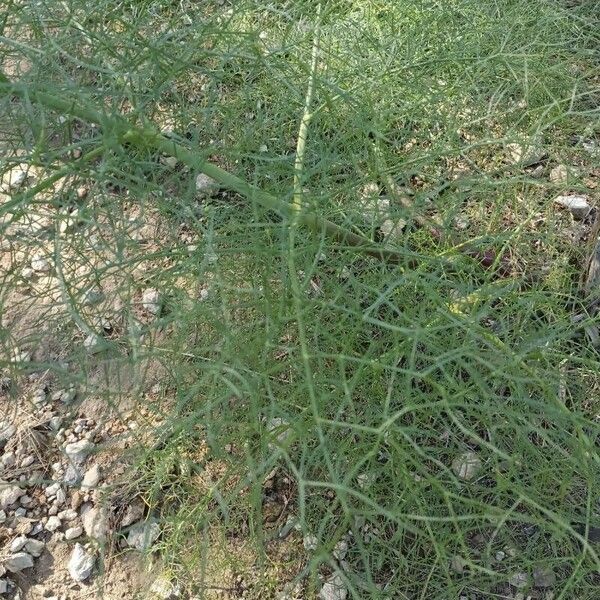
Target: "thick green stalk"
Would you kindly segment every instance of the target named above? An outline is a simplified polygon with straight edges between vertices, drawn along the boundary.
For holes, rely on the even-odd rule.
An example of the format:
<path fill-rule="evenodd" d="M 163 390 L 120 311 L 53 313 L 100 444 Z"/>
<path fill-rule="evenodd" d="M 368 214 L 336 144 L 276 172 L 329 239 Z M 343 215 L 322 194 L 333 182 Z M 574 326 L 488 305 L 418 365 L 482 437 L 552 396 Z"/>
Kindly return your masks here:
<path fill-rule="evenodd" d="M 224 187 L 237 192 L 250 200 L 254 201 L 286 218 L 291 218 L 293 213 L 292 204 L 276 197 L 211 163 L 206 161 L 198 154 L 163 135 L 153 126 L 140 127 L 131 125 L 122 115 L 108 115 L 97 111 L 71 99 L 67 99 L 19 84 L 11 82 L 0 72 L 0 96 L 12 95 L 27 99 L 31 102 L 78 118 L 84 121 L 100 125 L 105 133 L 111 132 L 122 143 L 127 143 L 138 147 L 153 149 L 174 157 L 195 171 L 202 172 L 215 180 Z M 326 219 L 307 209 L 293 215 L 299 223 L 318 233 L 324 232 L 327 236 L 341 243 L 357 249 L 364 253 L 382 260 L 397 263 L 406 262 L 406 255 L 402 251 L 389 248 L 374 247 L 373 242 L 342 227 Z M 408 260 L 408 265 L 415 262 Z"/>

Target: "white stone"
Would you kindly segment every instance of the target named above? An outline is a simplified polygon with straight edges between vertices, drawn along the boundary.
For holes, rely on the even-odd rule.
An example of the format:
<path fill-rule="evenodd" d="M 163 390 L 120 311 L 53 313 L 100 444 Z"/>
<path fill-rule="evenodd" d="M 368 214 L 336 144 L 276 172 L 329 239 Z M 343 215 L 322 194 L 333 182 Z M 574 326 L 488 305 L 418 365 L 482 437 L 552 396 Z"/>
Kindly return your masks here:
<path fill-rule="evenodd" d="M 283 444 L 288 439 L 292 432 L 290 428 L 290 424 L 285 420 L 279 417 L 272 417 L 267 423 L 267 430 L 270 434 L 274 434 L 279 443 Z M 270 449 L 274 447 L 273 444 L 269 444 Z"/>
<path fill-rule="evenodd" d="M 103 338 L 95 333 L 90 333 L 84 340 L 83 345 L 86 351 L 91 354 L 95 354 L 101 352 L 104 347 Z"/>
<path fill-rule="evenodd" d="M 561 164 L 555 167 L 551 170 L 549 178 L 552 183 L 559 184 L 563 184 L 567 183 L 569 176 L 569 170 L 565 165 Z"/>
<path fill-rule="evenodd" d="M 0 445 L 7 442 L 16 432 L 16 426 L 8 421 L 2 421 L 0 424 Z"/>
<path fill-rule="evenodd" d="M 109 527 L 107 511 L 100 507 L 89 507 L 88 509 L 82 512 L 82 519 L 83 527 L 87 535 L 88 536 L 102 542 L 106 540 L 108 533 Z"/>
<path fill-rule="evenodd" d="M 139 498 L 135 498 L 131 503 L 126 509 L 123 515 L 121 522 L 121 527 L 126 527 L 136 522 L 143 518 L 144 512 L 144 505 L 143 501 Z"/>
<path fill-rule="evenodd" d="M 476 453 L 472 452 L 466 452 L 455 459 L 452 464 L 452 468 L 457 477 L 466 481 L 473 479 L 479 471 L 481 465 L 481 461 Z"/>
<path fill-rule="evenodd" d="M 27 181 L 27 169 L 22 166 L 17 166 L 5 173 L 2 178 L 2 182 L 0 186 L 0 190 L 6 193 L 9 193 L 19 189 Z"/>
<path fill-rule="evenodd" d="M 76 510 L 72 509 L 68 509 L 58 512 L 58 516 L 61 520 L 66 521 L 70 521 L 75 520 L 78 516 L 78 514 Z"/>
<path fill-rule="evenodd" d="M 26 536 L 19 536 L 15 538 L 14 538 L 10 544 L 9 547 L 9 552 L 14 553 L 18 552 L 23 549 L 27 540 Z"/>
<path fill-rule="evenodd" d="M 65 490 L 61 487 L 57 490 L 56 497 L 56 502 L 59 506 L 64 504 L 66 502 L 67 496 Z"/>
<path fill-rule="evenodd" d="M 35 272 L 42 273 L 48 273 L 51 269 L 51 265 L 49 261 L 40 253 L 36 253 L 32 258 L 30 263 L 31 267 Z"/>
<path fill-rule="evenodd" d="M 586 196 L 578 195 L 562 195 L 554 198 L 554 203 L 568 209 L 575 219 L 582 220 L 588 215 L 591 209 Z"/>
<path fill-rule="evenodd" d="M 32 396 L 32 401 L 36 406 L 40 406 L 44 404 L 46 402 L 47 396 L 45 389 L 41 388 L 37 388 L 39 389 L 35 390 Z"/>
<path fill-rule="evenodd" d="M 96 488 L 100 480 L 101 474 L 100 467 L 95 464 L 87 470 L 83 478 L 81 485 L 81 490 L 90 490 Z"/>
<path fill-rule="evenodd" d="M 74 580 L 78 582 L 81 582 L 89 578 L 93 570 L 95 562 L 95 556 L 87 552 L 81 544 L 76 543 L 73 550 L 69 561 L 68 568 L 69 573 Z"/>
<path fill-rule="evenodd" d="M 165 577 L 159 576 L 153 583 L 150 588 L 150 591 L 153 596 L 161 599 L 162 600 L 171 600 L 180 597 L 181 591 L 179 587 Z"/>
<path fill-rule="evenodd" d="M 45 525 L 45 529 L 51 532 L 53 532 L 60 528 L 62 523 L 61 522 L 60 518 L 56 516 L 50 516 L 47 521 Z"/>
<path fill-rule="evenodd" d="M 218 190 L 220 186 L 214 179 L 202 173 L 196 177 L 195 186 L 196 184 L 196 190 L 201 197 L 209 196 Z"/>
<path fill-rule="evenodd" d="M 45 489 L 45 495 L 49 498 L 56 496 L 56 494 L 60 488 L 61 487 L 59 482 L 55 482 L 52 484 L 48 485 Z"/>
<path fill-rule="evenodd" d="M 332 575 L 322 587 L 319 593 L 319 600 L 346 600 L 348 593 L 348 591 L 340 575 L 336 573 Z"/>
<path fill-rule="evenodd" d="M 6 594 L 8 591 L 8 581 L 5 579 L 0 579 L 0 595 L 2 594 Z"/>
<path fill-rule="evenodd" d="M 20 497 L 24 495 L 25 491 L 18 486 L 5 484 L 3 486 L 0 482 L 0 506 L 4 509 L 18 501 Z"/>
<path fill-rule="evenodd" d="M 21 461 L 20 468 L 25 468 L 31 466 L 35 461 L 35 457 L 31 455 L 26 457 Z"/>
<path fill-rule="evenodd" d="M 313 551 L 317 549 L 318 545 L 318 540 L 316 536 L 310 535 L 306 535 L 303 539 L 303 544 L 304 548 L 308 551 Z"/>
<path fill-rule="evenodd" d="M 3 562 L 4 567 L 9 571 L 14 573 L 19 572 L 25 569 L 33 567 L 34 563 L 32 556 L 25 552 L 18 552 L 8 556 Z"/>
<path fill-rule="evenodd" d="M 143 291 L 142 298 L 142 304 L 145 310 L 155 315 L 159 313 L 161 308 L 161 299 L 158 290 L 152 288 L 148 288 Z"/>
<path fill-rule="evenodd" d="M 509 580 L 509 584 L 519 589 L 526 588 L 529 582 L 529 578 L 527 574 L 523 572 L 516 572 L 511 575 Z"/>
<path fill-rule="evenodd" d="M 73 464 L 69 464 L 67 468 L 63 477 L 63 483 L 68 486 L 73 486 L 77 484 L 81 479 L 81 474 L 78 468 Z"/>
<path fill-rule="evenodd" d="M 84 295 L 82 303 L 85 306 L 94 306 L 100 304 L 105 299 L 105 295 L 100 288 L 90 288 Z"/>
<path fill-rule="evenodd" d="M 44 542 L 37 540 L 29 538 L 26 542 L 24 547 L 26 551 L 34 557 L 39 557 L 42 553 L 45 547 Z"/>
<path fill-rule="evenodd" d="M 1 462 L 4 467 L 8 468 L 13 467 L 16 463 L 16 457 L 14 453 L 12 452 L 6 452 L 2 457 Z"/>
<path fill-rule="evenodd" d="M 94 448 L 94 444 L 88 440 L 83 439 L 76 442 L 70 443 L 65 446 L 64 450 L 68 457 L 76 463 L 83 462 L 93 449 Z"/>
<path fill-rule="evenodd" d="M 66 540 L 72 540 L 78 538 L 82 535 L 84 529 L 80 526 L 74 526 L 76 527 L 71 527 L 67 529 L 66 530 L 64 535 L 65 539 Z"/>
<path fill-rule="evenodd" d="M 142 551 L 148 550 L 160 535 L 160 528 L 157 522 L 148 521 L 146 522 L 142 522 L 132 526 L 128 533 L 127 540 L 128 545 Z"/>
<path fill-rule="evenodd" d="M 401 238 L 404 229 L 406 225 L 406 221 L 403 219 L 394 220 L 392 219 L 386 219 L 379 228 L 385 239 L 388 242 L 397 240 Z"/>

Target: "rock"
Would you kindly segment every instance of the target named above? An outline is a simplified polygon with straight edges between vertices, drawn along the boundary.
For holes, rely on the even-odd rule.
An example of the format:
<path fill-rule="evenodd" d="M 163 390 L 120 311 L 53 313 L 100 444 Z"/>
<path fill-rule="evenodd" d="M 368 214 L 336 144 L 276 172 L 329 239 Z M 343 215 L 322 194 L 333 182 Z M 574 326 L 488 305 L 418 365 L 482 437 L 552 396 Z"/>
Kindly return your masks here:
<path fill-rule="evenodd" d="M 406 225 L 406 221 L 403 219 L 394 220 L 392 219 L 385 219 L 379 228 L 380 231 L 383 235 L 385 240 L 389 242 L 396 240 L 401 238 L 404 229 Z"/>
<path fill-rule="evenodd" d="M 547 155 L 545 151 L 540 146 L 538 142 L 535 141 L 527 144 L 514 143 L 508 144 L 507 147 L 511 161 L 515 164 L 525 167 L 533 166 L 545 159 Z"/>
<path fill-rule="evenodd" d="M 138 523 L 132 526 L 128 532 L 127 541 L 128 545 L 142 551 L 148 550 L 160 535 L 160 526 L 155 521 L 148 521 Z"/>
<path fill-rule="evenodd" d="M 59 482 L 54 482 L 46 487 L 44 491 L 45 494 L 47 498 L 51 498 L 55 497 L 57 493 L 61 488 L 61 486 Z"/>
<path fill-rule="evenodd" d="M 16 485 L 12 485 L 0 483 L 0 507 L 4 509 L 17 502 L 21 496 L 25 495 L 25 491 Z"/>
<path fill-rule="evenodd" d="M 69 573 L 74 580 L 78 582 L 81 582 L 89 578 L 93 570 L 95 562 L 95 556 L 87 552 L 81 544 L 76 543 L 72 552 L 68 565 L 68 569 Z"/>
<path fill-rule="evenodd" d="M 96 488 L 100 480 L 101 474 L 100 467 L 96 464 L 87 470 L 83 478 L 81 485 L 81 490 L 90 490 Z"/>
<path fill-rule="evenodd" d="M 514 572 L 509 579 L 509 584 L 519 589 L 525 588 L 529 583 L 529 577 L 527 573 L 521 572 Z"/>
<path fill-rule="evenodd" d="M 76 442 L 71 443 L 67 444 L 64 448 L 65 453 L 71 460 L 77 464 L 82 463 L 91 452 L 94 448 L 94 444 L 87 439 L 83 439 Z"/>
<path fill-rule="evenodd" d="M 50 516 L 47 521 L 45 525 L 45 529 L 50 532 L 54 532 L 55 531 L 61 527 L 62 523 L 59 517 L 55 516 Z"/>
<path fill-rule="evenodd" d="M 105 298 L 105 294 L 103 292 L 100 288 L 90 288 L 84 295 L 82 302 L 83 306 L 95 306 L 103 302 Z"/>
<path fill-rule="evenodd" d="M 51 265 L 49 261 L 40 253 L 33 254 L 30 264 L 31 268 L 37 273 L 48 273 L 51 269 Z"/>
<path fill-rule="evenodd" d="M 144 290 L 142 296 L 142 304 L 145 310 L 155 315 L 159 314 L 161 309 L 161 298 L 159 292 L 153 288 L 149 288 Z"/>
<path fill-rule="evenodd" d="M 196 178 L 195 182 L 196 190 L 198 194 L 201 198 L 210 196 L 219 190 L 219 184 L 213 179 L 205 174 L 201 173 Z"/>
<path fill-rule="evenodd" d="M 71 540 L 78 538 L 82 535 L 84 529 L 80 526 L 77 526 L 73 527 L 67 528 L 64 535 L 66 540 L 70 541 Z"/>
<path fill-rule="evenodd" d="M 18 552 L 8 556 L 3 562 L 3 566 L 9 571 L 13 573 L 19 572 L 25 569 L 33 567 L 34 563 L 32 556 L 25 552 Z"/>
<path fill-rule="evenodd" d="M 83 495 L 81 491 L 79 490 L 75 490 L 71 498 L 71 507 L 75 512 L 80 507 L 83 502 Z"/>
<path fill-rule="evenodd" d="M 44 542 L 34 539 L 28 538 L 24 546 L 26 551 L 34 557 L 39 557 L 44 550 L 45 546 Z"/>
<path fill-rule="evenodd" d="M 64 521 L 69 521 L 67 522 L 74 520 L 78 517 L 78 514 L 76 510 L 72 509 L 66 509 L 58 513 L 59 518 Z"/>
<path fill-rule="evenodd" d="M 7 468 L 13 467 L 16 463 L 16 457 L 14 453 L 12 452 L 6 452 L 2 457 L 1 462 L 4 467 Z"/>
<path fill-rule="evenodd" d="M 21 277 L 26 280 L 32 279 L 35 273 L 33 269 L 30 267 L 24 267 L 21 272 Z"/>
<path fill-rule="evenodd" d="M 303 544 L 304 548 L 308 551 L 313 551 L 317 549 L 318 545 L 318 540 L 316 536 L 310 535 L 306 535 L 303 539 Z"/>
<path fill-rule="evenodd" d="M 347 554 L 349 548 L 348 543 L 346 539 L 341 539 L 336 545 L 333 551 L 333 555 L 336 560 L 340 561 L 344 560 Z"/>
<path fill-rule="evenodd" d="M 47 394 L 45 388 L 37 388 L 32 395 L 32 403 L 39 407 L 45 404 L 47 399 Z"/>
<path fill-rule="evenodd" d="M 267 431 L 274 437 L 282 444 L 288 439 L 292 432 L 290 428 L 290 424 L 285 420 L 279 417 L 274 417 L 269 419 L 267 423 Z M 270 448 L 274 448 L 274 445 L 270 444 L 269 445 Z"/>
<path fill-rule="evenodd" d="M 336 573 L 331 576 L 323 586 L 320 591 L 318 596 L 320 600 L 345 600 L 347 597 L 348 591 L 340 575 Z"/>
<path fill-rule="evenodd" d="M 7 517 L 6 513 L 4 510 L 0 510 L 0 524 L 4 523 L 6 521 Z"/>
<path fill-rule="evenodd" d="M 82 511 L 82 524 L 87 536 L 102 542 L 106 541 L 109 530 L 109 525 L 107 511 L 101 507 L 86 507 L 86 509 Z"/>
<path fill-rule="evenodd" d="M 67 497 L 65 490 L 61 487 L 57 490 L 55 502 L 57 503 L 58 507 L 59 506 L 63 505 L 66 501 Z"/>
<path fill-rule="evenodd" d="M 35 457 L 31 455 L 26 457 L 21 461 L 20 468 L 25 468 L 31 466 L 35 461 Z"/>
<path fill-rule="evenodd" d="M 495 553 L 495 558 L 497 562 L 501 562 L 506 557 L 506 553 L 503 551 L 499 551 Z"/>
<path fill-rule="evenodd" d="M 181 591 L 180 587 L 175 584 L 165 577 L 159 576 L 153 583 L 150 588 L 150 593 L 154 596 L 162 600 L 170 600 L 180 597 Z"/>
<path fill-rule="evenodd" d="M 555 167 L 551 170 L 549 178 L 551 182 L 558 185 L 561 184 L 566 184 L 568 180 L 569 175 L 569 171 L 564 164 L 560 164 Z"/>
<path fill-rule="evenodd" d="M 31 358 L 31 354 L 28 350 L 23 350 L 16 348 L 13 350 L 11 363 L 16 364 L 26 363 L 30 362 Z"/>
<path fill-rule="evenodd" d="M 452 464 L 452 468 L 457 477 L 463 480 L 468 481 L 474 478 L 480 470 L 481 465 L 481 461 L 476 453 L 472 452 L 466 452 L 455 459 Z"/>
<path fill-rule="evenodd" d="M 578 195 L 562 195 L 554 198 L 554 203 L 568 209 L 575 219 L 582 220 L 588 215 L 591 209 L 586 196 Z"/>
<path fill-rule="evenodd" d="M 582 143 L 583 148 L 590 154 L 595 157 L 600 157 L 600 145 L 594 140 L 584 140 Z"/>
<path fill-rule="evenodd" d="M 100 352 L 104 349 L 105 345 L 104 341 L 102 337 L 94 333 L 90 333 L 84 340 L 83 345 L 86 351 L 90 354 L 96 354 Z"/>
<path fill-rule="evenodd" d="M 66 404 L 70 403 L 75 399 L 77 392 L 75 386 L 71 386 L 67 389 L 62 389 L 55 391 L 51 396 L 52 401 L 61 401 Z"/>
<path fill-rule="evenodd" d="M 74 465 L 70 464 L 67 468 L 63 477 L 63 483 L 67 486 L 71 487 L 77 485 L 81 480 L 82 476 L 78 468 Z"/>
<path fill-rule="evenodd" d="M 138 497 L 133 500 L 127 507 L 125 511 L 121 520 L 120 527 L 126 527 L 142 519 L 144 515 L 144 511 L 145 509 L 143 501 Z"/>
<path fill-rule="evenodd" d="M 459 574 L 465 573 L 464 572 L 466 564 L 465 560 L 459 555 L 454 555 L 450 561 L 450 565 L 453 571 Z"/>
<path fill-rule="evenodd" d="M 7 421 L 0 421 L 0 447 L 4 446 L 12 437 L 16 432 L 17 430 L 15 425 Z"/>
<path fill-rule="evenodd" d="M 2 594 L 6 594 L 8 591 L 8 581 L 5 579 L 0 579 L 0 595 Z"/>
<path fill-rule="evenodd" d="M 0 192 L 9 193 L 16 191 L 24 185 L 27 179 L 27 167 L 17 166 L 4 173 L 0 186 Z"/>
<path fill-rule="evenodd" d="M 20 497 L 19 503 L 24 507 L 29 507 L 33 501 L 32 497 L 26 494 Z"/>
<path fill-rule="evenodd" d="M 534 587 L 543 588 L 553 587 L 556 582 L 556 576 L 554 572 L 551 568 L 538 567 L 533 570 Z"/>
<path fill-rule="evenodd" d="M 21 551 L 25 545 L 27 541 L 27 536 L 18 536 L 12 540 L 9 546 L 9 552 L 14 553 Z"/>

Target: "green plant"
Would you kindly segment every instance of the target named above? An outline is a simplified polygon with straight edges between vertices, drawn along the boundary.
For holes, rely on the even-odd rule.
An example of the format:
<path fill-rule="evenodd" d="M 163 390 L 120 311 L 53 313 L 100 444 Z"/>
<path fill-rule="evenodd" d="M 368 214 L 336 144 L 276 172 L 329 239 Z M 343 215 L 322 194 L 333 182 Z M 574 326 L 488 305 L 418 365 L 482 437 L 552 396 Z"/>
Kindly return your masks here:
<path fill-rule="evenodd" d="M 157 319 L 139 326 L 131 320 L 107 340 L 107 355 L 81 356 L 81 379 L 112 360 L 133 368 L 160 364 L 162 396 L 143 401 L 163 419 L 150 445 L 137 448 L 139 487 L 170 527 L 161 548 L 172 568 L 197 574 L 190 587 L 209 593 L 217 578 L 212 557 L 247 576 L 259 564 L 263 576 L 252 579 L 251 594 L 275 594 L 283 586 L 269 567 L 275 559 L 285 565 L 286 579 L 303 581 L 308 597 L 335 571 L 353 598 L 484 598 L 515 593 L 515 573 L 525 573 L 528 587 L 541 570 L 553 571 L 555 597 L 594 598 L 600 561 L 589 528 L 598 528 L 597 353 L 580 334 L 598 319 L 571 320 L 584 307 L 573 262 L 584 260 L 562 235 L 562 222 L 548 202 L 552 189 L 526 163 L 510 159 L 510 142 L 549 154 L 552 161 L 590 161 L 570 140 L 598 121 L 597 3 L 499 2 L 318 2 L 180 4 L 161 2 L 8 4 L 3 25 L 2 134 L 5 171 L 23 164 L 38 168 L 40 184 L 4 201 L 5 228 L 34 211 L 51 210 L 58 228 L 81 180 L 90 182 L 90 195 L 78 205 L 91 227 L 112 229 L 101 251 L 114 250 L 113 259 L 92 270 L 98 280 L 117 276 L 113 292 L 129 300 L 143 284 L 159 289 L 165 304 Z M 82 308 L 78 295 L 91 281 L 64 267 L 62 300 L 80 331 L 99 333 L 93 312 Z M 131 241 L 127 216 L 132 209 L 161 221 L 167 233 L 148 248 Z M 457 251 L 476 242 L 494 250 L 494 267 L 507 255 L 509 274 L 487 269 Z M 84 236 L 51 238 L 59 264 L 63 243 L 82 256 L 92 251 Z M 227 188 L 198 200 L 193 180 L 202 171 Z M 316 538 L 315 548 L 282 558 L 280 550 L 299 536 Z M 391 222 L 406 221 L 402 235 L 372 242 L 383 234 L 375 209 Z M 400 265 L 362 256 L 351 244 L 399 259 Z M 279 536 L 289 516 L 302 533 Z M 6 274 L 5 291 L 19 284 L 17 273 Z M 282 508 L 274 523 L 267 518 L 272 506 Z M 456 217 L 469 221 L 467 230 L 455 228 Z M 141 265 L 143 281 L 132 273 Z"/>

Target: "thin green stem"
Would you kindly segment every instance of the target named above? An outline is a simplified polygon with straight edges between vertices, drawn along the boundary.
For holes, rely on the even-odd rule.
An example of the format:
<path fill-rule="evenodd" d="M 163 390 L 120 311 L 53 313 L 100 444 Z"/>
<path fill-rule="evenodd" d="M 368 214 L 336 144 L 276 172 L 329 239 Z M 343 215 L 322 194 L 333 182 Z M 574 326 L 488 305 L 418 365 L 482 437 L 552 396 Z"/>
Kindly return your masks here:
<path fill-rule="evenodd" d="M 176 158 L 192 169 L 204 173 L 228 189 L 235 191 L 252 201 L 287 218 L 292 216 L 292 204 L 284 200 L 280 199 L 213 164 L 204 160 L 199 153 L 193 152 L 184 146 L 164 136 L 153 126 L 133 126 L 120 115 L 106 115 L 72 100 L 62 98 L 18 84 L 11 83 L 3 74 L 0 78 L 0 95 L 13 95 L 28 99 L 32 102 L 101 126 L 106 134 L 112 132 L 120 143 L 128 143 L 137 147 L 156 150 Z M 324 232 L 326 236 L 339 243 L 358 250 L 368 255 L 388 262 L 414 264 L 413 260 L 407 259 L 404 253 L 397 249 L 377 247 L 368 239 L 354 233 L 318 215 L 314 211 L 306 210 L 297 215 L 299 223 L 317 233 Z"/>

